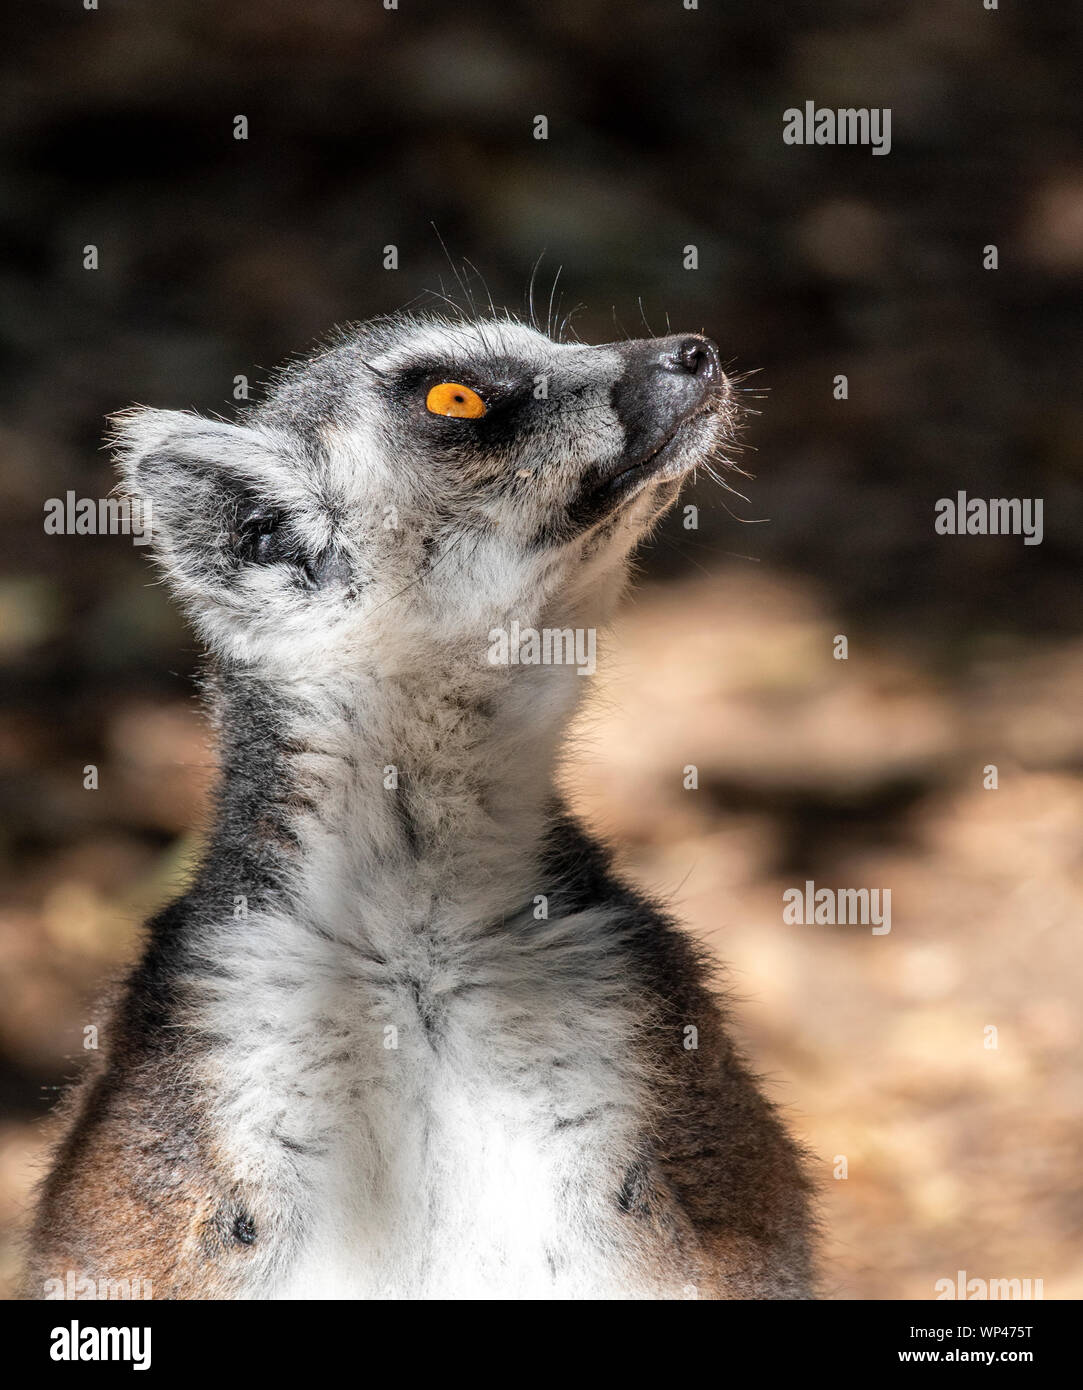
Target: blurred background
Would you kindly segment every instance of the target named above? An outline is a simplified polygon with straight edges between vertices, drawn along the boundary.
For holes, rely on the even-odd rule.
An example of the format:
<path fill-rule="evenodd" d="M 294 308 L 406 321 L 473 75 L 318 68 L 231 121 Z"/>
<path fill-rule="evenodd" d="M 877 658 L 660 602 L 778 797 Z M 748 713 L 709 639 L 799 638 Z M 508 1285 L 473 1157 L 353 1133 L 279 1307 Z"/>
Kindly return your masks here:
<path fill-rule="evenodd" d="M 1079 906 L 1083 880 L 1083 644 L 1080 341 L 1083 271 L 1083 115 L 1070 7 L 957 0 L 732 0 L 457 4 L 368 0 L 109 0 L 98 10 L 43 2 L 4 17 L 0 508 L 0 1290 L 9 1291 L 49 1107 L 78 1066 L 90 999 L 137 950 L 139 920 L 183 881 L 214 761 L 192 692 L 197 649 L 139 551 L 125 537 L 45 536 L 45 498 L 105 495 L 114 481 L 101 446 L 104 415 L 131 402 L 229 412 L 238 375 L 252 382 L 343 320 L 367 317 L 455 283 L 434 224 L 457 266 L 468 256 L 498 303 L 521 310 L 533 265 L 543 313 L 551 293 L 584 342 L 703 328 L 738 370 L 758 368 L 740 498 L 701 482 L 698 531 L 675 518 L 642 557 L 643 582 L 611 642 L 570 781 L 583 814 L 617 839 L 632 877 L 666 895 L 729 968 L 740 1036 L 814 1156 L 827 1234 L 824 1282 L 833 1297 L 930 1299 L 940 1278 L 1043 1278 L 1045 1297 L 1083 1297 Z M 805 104 L 892 108 L 892 152 L 783 144 L 782 111 Z M 934 502 L 962 490 L 975 497 L 1044 497 L 1045 540 L 935 535 Z M 781 893 L 803 883 L 892 889 L 892 931 L 783 924 Z M 682 789 L 685 764 L 699 766 L 699 790 Z M 848 636 L 849 660 L 832 659 L 835 635 Z"/>

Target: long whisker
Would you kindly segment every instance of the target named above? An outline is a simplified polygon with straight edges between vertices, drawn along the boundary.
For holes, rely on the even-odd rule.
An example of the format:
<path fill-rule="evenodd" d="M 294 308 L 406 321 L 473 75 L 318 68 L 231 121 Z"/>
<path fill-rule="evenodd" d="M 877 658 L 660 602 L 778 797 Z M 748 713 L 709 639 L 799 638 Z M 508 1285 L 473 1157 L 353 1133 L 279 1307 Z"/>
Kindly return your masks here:
<path fill-rule="evenodd" d="M 469 310 L 469 316 L 473 319 L 477 319 L 478 315 L 469 284 L 456 266 L 445 242 L 433 220 L 431 225 L 448 262 L 450 268 L 466 300 Z"/>
<path fill-rule="evenodd" d="M 498 316 L 491 292 L 486 282 L 484 277 L 471 260 L 464 258 L 464 264 L 470 268 L 478 278 L 484 291 L 489 305 L 490 316 L 493 320 Z"/>
<path fill-rule="evenodd" d="M 535 308 L 534 296 L 536 279 L 540 265 L 545 254 L 544 248 L 539 254 L 532 267 L 528 288 L 528 313 L 530 326 L 538 331 L 538 326 Z"/>
<path fill-rule="evenodd" d="M 558 266 L 552 285 L 550 292 L 546 326 L 546 335 L 551 338 L 552 336 L 552 322 L 553 316 L 554 298 L 562 270 L 562 266 Z"/>

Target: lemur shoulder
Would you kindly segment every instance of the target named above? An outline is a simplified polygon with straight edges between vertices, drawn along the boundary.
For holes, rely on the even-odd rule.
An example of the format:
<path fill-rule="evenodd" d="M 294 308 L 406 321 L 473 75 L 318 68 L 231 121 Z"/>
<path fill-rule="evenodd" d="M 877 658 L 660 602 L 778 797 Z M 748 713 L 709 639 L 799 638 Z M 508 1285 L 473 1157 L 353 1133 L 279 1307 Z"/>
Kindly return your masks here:
<path fill-rule="evenodd" d="M 664 911 L 615 876 L 606 851 L 564 811 L 554 781 L 564 731 L 585 685 L 573 663 L 493 664 L 489 634 L 510 628 L 594 630 L 608 623 L 626 581 L 630 551 L 672 502 L 689 470 L 723 455 L 738 410 L 713 342 L 694 335 L 593 346 L 557 342 L 519 323 L 398 315 L 352 328 L 282 376 L 266 401 L 235 423 L 140 407 L 115 418 L 116 451 L 128 493 L 152 500 L 157 561 L 212 654 L 211 697 L 222 771 L 205 859 L 189 889 L 150 921 L 144 950 L 101 1031 L 106 1053 L 68 1101 L 68 1124 L 41 1193 L 29 1263 L 28 1292 L 71 1270 L 95 1280 L 150 1280 L 156 1298 L 633 1297 L 791 1298 L 812 1296 L 808 1186 L 799 1152 L 733 1046 L 701 952 Z"/>

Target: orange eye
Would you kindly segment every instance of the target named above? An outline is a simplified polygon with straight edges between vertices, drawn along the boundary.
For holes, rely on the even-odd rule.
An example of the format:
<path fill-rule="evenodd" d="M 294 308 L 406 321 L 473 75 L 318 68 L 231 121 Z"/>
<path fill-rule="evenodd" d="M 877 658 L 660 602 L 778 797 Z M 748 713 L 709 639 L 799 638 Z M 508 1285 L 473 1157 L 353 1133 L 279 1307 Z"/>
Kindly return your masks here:
<path fill-rule="evenodd" d="M 430 413 L 448 417 L 477 418 L 485 415 L 487 407 L 481 397 L 469 387 L 461 384 L 448 382 L 433 386 L 429 391 L 426 398 L 426 407 Z"/>

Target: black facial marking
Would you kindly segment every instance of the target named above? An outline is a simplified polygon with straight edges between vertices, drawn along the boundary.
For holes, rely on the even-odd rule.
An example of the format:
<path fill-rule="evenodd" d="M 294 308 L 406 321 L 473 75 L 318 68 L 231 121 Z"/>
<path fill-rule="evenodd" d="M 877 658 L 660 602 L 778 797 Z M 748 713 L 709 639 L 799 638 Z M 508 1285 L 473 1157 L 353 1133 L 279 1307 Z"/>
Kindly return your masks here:
<path fill-rule="evenodd" d="M 342 552 L 333 546 L 314 556 L 307 553 L 293 532 L 280 508 L 245 493 L 235 499 L 235 513 L 228 540 L 234 561 L 239 566 L 285 564 L 293 567 L 299 586 L 308 589 L 318 589 L 334 584 L 346 584 L 350 577 L 350 567 Z"/>
<path fill-rule="evenodd" d="M 379 383 L 382 392 L 390 407 L 390 416 L 400 437 L 432 465 L 451 466 L 495 484 L 503 475 L 503 462 L 521 446 L 525 425 L 546 403 L 534 401 L 534 370 L 529 363 L 502 354 L 482 355 L 472 364 L 451 357 L 428 357 L 402 366 Z M 461 383 L 477 393 L 487 405 L 483 416 L 462 418 L 431 413 L 425 406 L 429 388 L 448 381 Z"/>
<path fill-rule="evenodd" d="M 281 513 L 272 507 L 262 504 L 252 502 L 239 505 L 236 523 L 230 534 L 230 543 L 237 560 L 243 564 L 270 564 L 284 558 L 284 543 Z"/>

